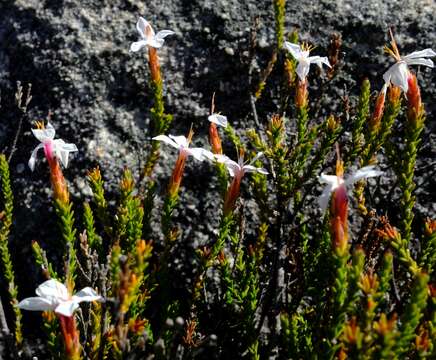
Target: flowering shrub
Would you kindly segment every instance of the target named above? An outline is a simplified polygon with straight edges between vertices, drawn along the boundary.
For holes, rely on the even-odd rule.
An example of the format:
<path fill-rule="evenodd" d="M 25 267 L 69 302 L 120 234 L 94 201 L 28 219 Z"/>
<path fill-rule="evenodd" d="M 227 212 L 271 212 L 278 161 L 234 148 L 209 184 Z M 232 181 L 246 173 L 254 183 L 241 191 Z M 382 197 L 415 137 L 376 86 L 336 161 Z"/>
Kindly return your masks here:
<path fill-rule="evenodd" d="M 312 120 L 312 108 L 317 100 L 310 96 L 310 64 L 317 64 L 321 78 L 332 78 L 338 70 L 340 38 L 334 39 L 327 57 L 309 54 L 315 47 L 299 43 L 297 32 L 287 37 L 284 27 L 284 0 L 274 0 L 277 44 L 267 67 L 253 87 L 251 97 L 252 113 L 257 127 L 238 134 L 225 116 L 215 111 L 214 99 L 208 119 L 210 149 L 190 147 L 194 134 L 192 128 L 186 136 L 166 135 L 173 119 L 164 108 L 163 80 L 157 51 L 164 45 L 164 38 L 175 33 L 166 29 L 156 33 L 143 17 L 136 24 L 141 39 L 130 46 L 132 54 L 147 46 L 151 86 L 155 100 L 151 112 L 154 132 L 143 170 L 137 180 L 128 168 L 121 175 L 116 206 L 105 192 L 104 169 L 94 168 L 88 172 L 88 181 L 93 193 L 92 201 L 83 203 L 83 222 L 78 222 L 62 167 L 68 167 L 70 154 L 80 150 L 73 144 L 54 138 L 55 130 L 51 123 L 38 123 L 32 132 L 40 142 L 31 155 L 29 166 L 33 171 L 38 150 L 43 148 L 49 168 L 54 210 L 60 226 L 59 250 L 63 255 L 61 263 L 47 257 L 45 250 L 36 242 L 31 244 L 36 264 L 45 280 L 36 290 L 37 297 L 22 299 L 8 245 L 9 234 L 13 223 L 14 203 L 8 164 L 5 154 L 0 156 L 2 207 L 0 214 L 0 248 L 2 275 L 8 284 L 8 294 L 0 294 L 9 315 L 7 321 L 1 310 L 0 320 L 11 358 L 39 356 L 66 359 L 136 359 L 247 358 L 251 359 L 362 358 L 369 359 L 436 358 L 436 220 L 414 221 L 415 165 L 425 121 L 425 111 L 417 76 L 409 69 L 409 65 L 433 66 L 434 51 L 427 49 L 401 57 L 393 35 L 386 51 L 397 60 L 383 75 L 385 84 L 375 97 L 371 96 L 369 80 L 363 80 L 358 104 L 347 103 L 342 114 L 332 114 L 320 122 Z M 209 243 L 192 251 L 191 260 L 195 269 L 189 294 L 176 292 L 174 263 L 178 258 L 178 244 L 183 242 L 183 230 L 173 222 L 173 212 L 184 207 L 179 195 L 183 191 L 184 171 L 189 155 L 214 169 L 221 194 L 215 202 L 219 225 Z M 388 211 L 370 196 L 378 181 L 390 173 L 391 168 L 398 181 L 400 219 L 392 221 L 383 215 Z M 283 81 L 278 112 L 267 119 L 258 119 L 256 108 L 273 68 L 282 70 Z M 155 180 L 155 164 L 160 161 L 161 141 L 179 151 L 165 191 L 161 195 Z M 22 310 L 42 310 L 43 349 L 28 348 L 25 328 L 31 326 Z M 393 127 L 399 122 L 404 129 L 399 145 L 390 138 Z M 251 199 L 256 205 L 255 217 L 244 214 L 244 199 Z M 336 160 L 335 175 L 324 175 L 325 169 L 330 166 L 332 157 Z M 151 226 L 157 213 L 162 229 Z M 162 195 L 162 207 L 154 200 Z M 319 184 L 327 185 L 319 192 Z"/>

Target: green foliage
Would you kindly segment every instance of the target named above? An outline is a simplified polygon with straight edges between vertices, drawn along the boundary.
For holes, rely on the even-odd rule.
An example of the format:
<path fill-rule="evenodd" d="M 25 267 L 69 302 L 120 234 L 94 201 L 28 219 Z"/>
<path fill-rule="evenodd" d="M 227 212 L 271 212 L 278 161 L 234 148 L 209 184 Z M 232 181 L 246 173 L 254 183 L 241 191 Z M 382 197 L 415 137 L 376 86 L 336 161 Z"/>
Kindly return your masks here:
<path fill-rule="evenodd" d="M 23 340 L 22 333 L 22 326 L 21 322 L 22 316 L 20 309 L 16 306 L 18 303 L 18 288 L 15 281 L 15 277 L 12 259 L 9 250 L 8 241 L 13 219 L 13 204 L 14 200 L 10 180 L 9 166 L 5 156 L 1 153 L 0 158 L 0 166 L 1 186 L 2 200 L 4 209 L 0 220 L 0 256 L 2 265 L 3 275 L 6 281 L 11 304 L 13 308 L 14 316 L 14 324 L 15 328 L 14 332 L 16 345 L 20 346 Z"/>
<path fill-rule="evenodd" d="M 334 265 L 336 268 L 336 273 L 333 281 L 332 294 L 332 302 L 331 329 L 331 344 L 329 349 L 331 354 L 335 354 L 337 347 L 334 340 L 341 336 L 343 329 L 346 316 L 346 309 L 347 305 L 346 303 L 349 284 L 349 269 L 347 265 L 349 254 L 347 253 L 342 255 L 336 254 L 333 255 L 334 259 Z"/>
<path fill-rule="evenodd" d="M 413 192 L 416 186 L 413 180 L 415 169 L 417 154 L 421 140 L 420 136 L 424 128 L 424 123 L 425 115 L 423 111 L 418 114 L 413 114 L 418 118 L 408 119 L 405 125 L 404 141 L 405 147 L 403 151 L 401 151 L 401 172 L 397 174 L 400 188 L 402 191 L 401 203 L 402 217 L 402 226 L 403 236 L 406 242 L 409 243 L 411 239 L 411 229 L 413 218 L 414 218 L 413 209 L 415 202 L 415 197 L 413 196 Z"/>
<path fill-rule="evenodd" d="M 98 167 L 91 170 L 88 174 L 88 182 L 92 190 L 93 196 L 93 200 L 95 207 L 95 212 L 105 231 L 108 235 L 112 236 L 112 225 L 109 220 L 108 205 L 105 196 L 104 184 L 101 175 L 100 170 Z"/>
<path fill-rule="evenodd" d="M 381 298 L 378 300 L 383 304 L 387 304 L 389 299 L 388 298 L 390 287 L 390 283 L 392 279 L 393 273 L 393 254 L 389 251 L 384 254 L 380 274 L 380 280 L 379 293 Z"/>
<path fill-rule="evenodd" d="M 396 354 L 401 355 L 405 353 L 409 350 L 411 345 L 410 343 L 416 336 L 415 331 L 420 321 L 423 316 L 423 312 L 427 304 L 427 296 L 428 290 L 427 286 L 429 279 L 428 275 L 423 273 L 418 273 L 415 278 L 413 287 L 412 287 L 410 300 L 400 320 L 399 335 L 395 346 Z"/>
<path fill-rule="evenodd" d="M 43 313 L 43 329 L 47 337 L 47 346 L 53 358 L 61 358 L 63 355 L 63 351 L 62 340 L 60 334 L 60 328 L 59 324 L 56 320 L 56 317 L 51 313 Z"/>
<path fill-rule="evenodd" d="M 370 107 L 370 81 L 366 78 L 361 85 L 361 91 L 358 104 L 356 117 L 353 120 L 351 134 L 352 132 L 352 141 L 351 152 L 349 152 L 347 157 L 348 163 L 353 163 L 354 161 L 362 150 L 364 140 L 362 135 L 362 131 L 369 117 Z"/>
<path fill-rule="evenodd" d="M 76 230 L 74 226 L 74 213 L 72 209 L 72 203 L 65 203 L 59 200 L 55 200 L 55 210 L 60 222 L 60 227 L 65 244 L 66 252 L 65 251 L 66 256 L 65 260 L 66 278 L 67 287 L 72 291 L 74 288 L 76 273 L 77 264 L 76 251 Z"/>
<path fill-rule="evenodd" d="M 102 252 L 102 240 L 100 236 L 96 233 L 94 216 L 91 208 L 88 202 L 85 202 L 83 207 L 84 209 L 83 213 L 85 229 L 86 229 L 87 239 L 89 245 L 91 249 L 96 250 L 100 255 Z"/>
<path fill-rule="evenodd" d="M 424 268 L 431 274 L 434 270 L 436 266 L 436 221 L 428 221 L 425 225 L 424 235 L 422 239 L 421 243 L 423 247 L 422 255 L 420 264 Z"/>
<path fill-rule="evenodd" d="M 142 226 L 144 214 L 140 198 L 134 195 L 135 183 L 131 171 L 125 168 L 120 185 L 121 196 L 118 211 L 117 236 L 121 246 L 129 252 L 133 251 L 137 243 L 142 238 Z"/>
<path fill-rule="evenodd" d="M 36 264 L 40 267 L 42 271 L 46 278 L 50 278 L 57 279 L 59 278 L 53 267 L 51 263 L 49 263 L 47 258 L 46 253 L 39 245 L 37 242 L 32 242 L 32 249 L 35 259 Z"/>
<path fill-rule="evenodd" d="M 390 88 L 387 101 L 387 105 L 382 118 L 380 125 L 380 127 L 368 130 L 368 134 L 366 136 L 366 143 L 361 156 L 360 162 L 361 166 L 365 166 L 371 163 L 374 156 L 380 149 L 385 143 L 386 140 L 391 133 L 393 129 L 393 125 L 401 109 L 401 98 L 394 95 L 389 94 L 397 90 Z"/>
<path fill-rule="evenodd" d="M 285 28 L 285 8 L 286 0 L 273 0 L 275 15 L 276 34 L 276 38 L 277 48 L 280 49 L 283 47 Z"/>
<path fill-rule="evenodd" d="M 152 121 L 153 127 L 153 137 L 165 133 L 169 127 L 173 119 L 172 115 L 165 113 L 163 94 L 163 86 L 162 81 L 155 82 L 152 79 L 151 84 L 151 88 L 154 98 L 154 103 L 152 109 L 150 110 L 151 114 Z M 159 157 L 160 142 L 156 141 L 152 141 L 151 146 L 148 157 L 145 164 L 143 171 L 144 176 L 150 176 Z"/>
<path fill-rule="evenodd" d="M 236 149 L 244 149 L 245 147 L 242 142 L 240 138 L 236 133 L 232 126 L 229 123 L 224 129 L 225 134 L 233 144 L 234 145 Z"/>
<path fill-rule="evenodd" d="M 177 237 L 177 231 L 172 228 L 171 222 L 173 212 L 176 207 L 178 203 L 178 193 L 168 193 L 165 198 L 163 207 L 162 216 L 161 223 L 162 221 L 162 229 L 166 242 L 166 247 L 171 247 L 171 243 L 175 241 Z"/>

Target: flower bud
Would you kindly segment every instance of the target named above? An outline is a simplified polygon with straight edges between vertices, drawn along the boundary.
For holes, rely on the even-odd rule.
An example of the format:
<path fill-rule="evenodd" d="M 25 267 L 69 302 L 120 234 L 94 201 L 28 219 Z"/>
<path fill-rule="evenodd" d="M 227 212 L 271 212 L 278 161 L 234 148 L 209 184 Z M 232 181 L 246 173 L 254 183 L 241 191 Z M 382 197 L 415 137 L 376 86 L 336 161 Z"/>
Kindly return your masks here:
<path fill-rule="evenodd" d="M 425 223 L 425 235 L 429 237 L 430 236 L 436 231 L 436 220 L 433 220 L 427 219 Z"/>
<path fill-rule="evenodd" d="M 382 313 L 379 320 L 374 323 L 374 329 L 379 335 L 384 336 L 391 332 L 395 329 L 397 319 L 397 315 L 394 313 L 392 317 L 388 320 L 385 313 Z"/>
<path fill-rule="evenodd" d="M 432 345 L 430 341 L 429 334 L 428 330 L 425 329 L 421 327 L 418 335 L 416 336 L 415 341 L 415 345 L 418 352 L 427 353 Z"/>
<path fill-rule="evenodd" d="M 88 171 L 87 175 L 90 180 L 94 182 L 101 182 L 102 180 L 102 178 L 100 170 L 98 166 L 92 169 L 93 170 Z"/>
<path fill-rule="evenodd" d="M 336 175 L 341 182 L 338 188 L 333 192 L 331 206 L 331 231 L 333 239 L 333 247 L 337 254 L 341 256 L 345 254 L 348 248 L 348 199 L 346 187 L 342 180 L 344 171 L 342 161 L 338 159 L 336 166 Z"/>
<path fill-rule="evenodd" d="M 362 290 L 364 294 L 368 295 L 372 295 L 376 293 L 379 283 L 376 274 L 369 273 L 367 274 L 363 274 L 360 279 L 359 284 L 359 286 Z"/>
<path fill-rule="evenodd" d="M 420 91 L 415 74 L 410 72 L 408 79 L 408 90 L 407 94 L 408 106 L 408 119 L 411 121 L 416 122 L 420 116 L 422 110 L 422 106 Z"/>
<path fill-rule="evenodd" d="M 64 204 L 69 204 L 69 193 L 67 184 L 62 172 L 59 162 L 54 158 L 51 159 L 53 160 L 49 160 L 50 172 L 50 177 L 54 193 L 54 199 L 58 200 Z"/>
<path fill-rule="evenodd" d="M 64 340 L 65 350 L 68 359 L 76 360 L 80 358 L 81 348 L 80 344 L 79 333 L 74 316 L 70 316 L 58 315 L 59 320 L 60 322 L 62 335 Z"/>
<path fill-rule="evenodd" d="M 399 102 L 401 94 L 401 88 L 397 86 L 392 85 L 390 86 L 389 87 L 388 98 L 390 103 L 393 104 L 395 104 Z"/>
<path fill-rule="evenodd" d="M 436 284 L 429 284 L 428 286 L 429 294 L 431 298 L 436 299 Z"/>
<path fill-rule="evenodd" d="M 382 229 L 377 229 L 377 233 L 382 237 L 388 240 L 397 240 L 400 236 L 396 228 L 395 228 L 387 222 L 387 219 L 383 217 L 382 219 L 383 227 Z"/>
<path fill-rule="evenodd" d="M 343 337 L 345 342 L 351 345 L 358 345 L 361 343 L 363 336 L 361 332 L 360 328 L 357 323 L 356 317 L 354 317 L 345 325 L 344 330 Z"/>
<path fill-rule="evenodd" d="M 303 79 L 305 80 L 299 80 L 296 88 L 295 103 L 297 108 L 301 109 L 307 106 L 308 100 L 308 86 L 307 79 Z"/>
<path fill-rule="evenodd" d="M 173 170 L 168 189 L 169 195 L 173 196 L 177 194 L 182 180 L 187 157 L 188 157 L 188 153 L 185 149 L 181 148 L 179 152 L 179 155 Z M 189 133 L 187 139 L 189 145 L 191 141 L 194 134 L 192 128 Z"/>
<path fill-rule="evenodd" d="M 209 132 L 209 139 L 212 150 L 214 154 L 222 154 L 222 146 L 220 137 L 218 132 L 217 125 L 214 123 L 210 123 Z"/>
<path fill-rule="evenodd" d="M 149 61 L 149 67 L 151 75 L 151 77 L 154 83 L 159 84 L 161 81 L 160 65 L 158 56 L 156 48 L 150 46 L 148 47 Z"/>
<path fill-rule="evenodd" d="M 130 318 L 128 322 L 128 327 L 129 331 L 135 334 L 140 334 L 144 331 L 147 321 L 145 320 Z"/>
<path fill-rule="evenodd" d="M 224 203 L 224 215 L 226 216 L 233 212 L 235 205 L 236 201 L 239 196 L 242 177 L 240 174 L 235 174 L 234 178 L 233 178 L 232 182 L 227 191 Z"/>
<path fill-rule="evenodd" d="M 327 120 L 327 127 L 331 132 L 335 131 L 338 126 L 339 122 L 340 121 L 337 121 L 333 115 L 330 115 Z"/>
<path fill-rule="evenodd" d="M 285 65 L 284 63 L 286 81 L 289 88 L 291 88 L 293 83 L 294 83 L 295 77 L 295 67 L 294 63 L 290 60 L 289 59 L 285 59 Z"/>
<path fill-rule="evenodd" d="M 383 115 L 385 102 L 386 94 L 386 87 L 383 87 L 383 88 L 380 92 L 376 100 L 376 105 L 375 103 L 374 111 L 370 120 L 369 125 L 370 130 L 373 131 L 378 130 Z"/>

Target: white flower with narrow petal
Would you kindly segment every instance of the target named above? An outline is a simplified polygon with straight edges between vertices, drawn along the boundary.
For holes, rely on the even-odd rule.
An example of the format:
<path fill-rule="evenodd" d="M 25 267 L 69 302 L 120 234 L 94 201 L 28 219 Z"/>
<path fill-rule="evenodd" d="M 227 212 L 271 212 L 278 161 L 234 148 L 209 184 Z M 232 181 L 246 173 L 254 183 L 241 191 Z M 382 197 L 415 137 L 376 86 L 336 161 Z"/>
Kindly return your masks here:
<path fill-rule="evenodd" d="M 184 136 L 163 135 L 159 135 L 151 139 L 163 142 L 172 146 L 180 151 L 182 151 L 189 155 L 193 156 L 197 160 L 202 161 L 210 158 L 214 156 L 208 151 L 202 148 L 195 147 L 190 149 L 189 144 L 189 139 Z"/>
<path fill-rule="evenodd" d="M 59 159 L 63 166 L 68 167 L 69 155 L 70 152 L 77 152 L 78 150 L 77 145 L 70 143 L 66 143 L 61 139 L 54 139 L 55 135 L 55 130 L 53 126 L 49 122 L 44 129 L 31 129 L 32 132 L 37 139 L 41 142 L 33 151 L 29 160 L 28 165 L 33 172 L 37 158 L 37 154 L 40 149 L 44 149 L 45 154 L 48 160 L 52 160 L 54 156 Z"/>
<path fill-rule="evenodd" d="M 145 46 L 150 46 L 154 48 L 159 48 L 163 46 L 165 40 L 164 39 L 166 36 L 175 34 L 172 30 L 165 30 L 159 31 L 156 35 L 153 29 L 149 22 L 147 22 L 144 18 L 140 17 L 136 25 L 137 30 L 140 35 L 140 40 L 131 44 L 130 51 L 133 52 L 137 52 Z"/>
<path fill-rule="evenodd" d="M 331 68 L 331 66 L 327 57 L 313 56 L 309 56 L 310 52 L 310 48 L 305 46 L 300 46 L 300 45 L 284 41 L 284 45 L 285 47 L 297 61 L 298 63 L 297 67 L 296 72 L 300 80 L 304 81 L 308 74 L 310 69 L 310 64 L 317 64 L 322 70 L 322 63 Z"/>
<path fill-rule="evenodd" d="M 69 317 L 73 315 L 74 311 L 79 307 L 79 303 L 84 302 L 103 301 L 103 298 L 99 295 L 90 287 L 85 287 L 74 295 L 70 295 L 65 285 L 54 279 L 50 279 L 39 285 L 36 291 L 37 297 L 32 297 L 24 299 L 17 305 L 20 309 L 34 311 L 53 311 L 58 314 Z"/>
<path fill-rule="evenodd" d="M 319 178 L 320 182 L 326 184 L 326 186 L 318 200 L 319 207 L 320 207 L 323 213 L 326 210 L 331 194 L 340 187 L 343 186 L 349 187 L 358 181 L 362 179 L 379 176 L 384 173 L 375 169 L 375 166 L 367 166 L 358 170 L 344 179 L 340 177 L 333 175 L 326 175 L 322 173 Z"/>
<path fill-rule="evenodd" d="M 429 48 L 419 51 L 415 51 L 408 55 L 400 57 L 398 51 L 387 51 L 398 61 L 393 65 L 384 73 L 383 78 L 386 84 L 391 83 L 396 86 L 400 87 L 403 91 L 407 93 L 408 89 L 409 65 L 421 65 L 433 68 L 434 64 L 432 60 L 427 58 L 436 56 L 436 52 Z"/>
<path fill-rule="evenodd" d="M 219 163 L 223 163 L 227 168 L 231 177 L 240 177 L 242 178 L 245 173 L 256 172 L 267 175 L 268 171 L 263 168 L 258 168 L 252 165 L 255 162 L 264 154 L 260 151 L 248 164 L 244 164 L 244 160 L 242 156 L 238 159 L 238 162 L 235 162 L 225 155 L 215 154 L 214 157 Z"/>
<path fill-rule="evenodd" d="M 215 114 L 215 113 L 208 116 L 208 121 L 209 121 L 225 128 L 227 127 L 228 122 L 227 117 L 219 114 Z"/>

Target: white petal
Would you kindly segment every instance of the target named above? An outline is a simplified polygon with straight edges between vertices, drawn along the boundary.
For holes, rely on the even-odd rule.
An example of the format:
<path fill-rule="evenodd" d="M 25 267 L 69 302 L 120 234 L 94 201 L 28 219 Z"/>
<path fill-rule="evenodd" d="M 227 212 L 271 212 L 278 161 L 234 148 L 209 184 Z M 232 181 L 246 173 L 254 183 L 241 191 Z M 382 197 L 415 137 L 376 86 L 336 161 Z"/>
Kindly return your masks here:
<path fill-rule="evenodd" d="M 177 136 L 169 135 L 170 138 L 180 147 L 184 148 L 188 148 L 189 146 L 189 145 L 188 141 L 186 137 L 182 135 L 181 136 Z"/>
<path fill-rule="evenodd" d="M 312 63 L 316 64 L 321 68 L 322 68 L 322 64 L 324 64 L 331 68 L 331 66 L 327 57 L 313 56 L 308 58 L 309 62 Z"/>
<path fill-rule="evenodd" d="M 146 43 L 147 45 L 152 47 L 154 48 L 158 48 L 162 47 L 164 43 L 164 39 L 159 38 L 155 37 L 152 37 L 148 39 L 147 38 Z"/>
<path fill-rule="evenodd" d="M 379 176 L 383 174 L 383 172 L 375 169 L 375 166 L 367 166 L 358 170 L 347 178 L 345 182 L 346 186 L 351 185 L 356 182 L 362 179 L 367 178 Z"/>
<path fill-rule="evenodd" d="M 305 60 L 303 60 L 299 62 L 297 66 L 296 72 L 299 78 L 299 79 L 303 81 L 307 76 L 309 72 L 310 68 L 310 63 Z"/>
<path fill-rule="evenodd" d="M 130 52 L 136 52 L 143 48 L 143 47 L 147 45 L 147 41 L 145 40 L 139 40 L 141 41 L 131 43 Z"/>
<path fill-rule="evenodd" d="M 258 152 L 260 153 L 257 153 L 255 157 L 250 161 L 250 164 L 252 164 L 258 160 L 259 158 L 263 156 L 263 152 Z"/>
<path fill-rule="evenodd" d="M 58 139 L 53 141 L 54 143 L 54 148 L 56 156 L 57 156 L 65 168 L 69 167 L 68 166 L 68 163 L 69 153 L 78 151 L 77 147 L 75 144 L 69 143 L 65 143 L 62 139 Z"/>
<path fill-rule="evenodd" d="M 229 160 L 231 161 L 226 155 L 220 154 L 214 154 L 214 158 L 220 163 L 224 163 Z"/>
<path fill-rule="evenodd" d="M 215 155 L 215 159 L 220 163 L 224 163 L 226 165 L 227 169 L 228 170 L 231 177 L 233 177 L 238 173 L 242 170 L 241 169 L 240 165 L 236 162 L 232 160 L 225 155 L 223 155 L 217 154 L 219 155 Z"/>
<path fill-rule="evenodd" d="M 434 67 L 434 64 L 432 60 L 424 58 L 413 58 L 411 59 L 405 59 L 406 63 L 409 65 L 421 65 L 426 66 L 432 68 Z"/>
<path fill-rule="evenodd" d="M 203 153 L 203 157 L 208 160 L 210 161 L 214 161 L 216 159 L 215 157 L 215 153 L 214 155 L 211 151 L 204 149 Z"/>
<path fill-rule="evenodd" d="M 428 48 L 420 51 L 416 51 L 401 58 L 405 60 L 408 59 L 432 57 L 436 56 L 436 52 L 435 52 L 430 48 Z"/>
<path fill-rule="evenodd" d="M 338 187 L 339 185 L 339 181 L 340 181 L 338 177 L 334 175 L 327 175 L 323 173 L 322 172 L 318 180 L 322 183 L 329 184 L 335 187 Z"/>
<path fill-rule="evenodd" d="M 166 135 L 158 135 L 158 136 L 151 138 L 154 140 L 163 142 L 172 146 L 178 149 L 180 147 L 176 142 Z"/>
<path fill-rule="evenodd" d="M 29 298 L 24 299 L 16 306 L 19 308 L 24 310 L 35 311 L 45 311 L 52 310 L 56 307 L 57 303 L 53 303 L 49 298 L 37 297 L 31 297 Z"/>
<path fill-rule="evenodd" d="M 297 44 L 292 43 L 285 41 L 284 44 L 285 47 L 297 61 L 298 60 L 302 57 L 302 52 L 301 47 Z"/>
<path fill-rule="evenodd" d="M 243 171 L 246 172 L 256 172 L 267 175 L 268 173 L 269 175 L 268 171 L 262 168 L 258 168 L 254 166 L 250 165 L 244 165 L 243 167 Z"/>
<path fill-rule="evenodd" d="M 71 152 L 77 152 L 78 150 L 77 146 L 75 144 L 71 143 L 67 143 L 63 142 L 62 146 L 62 150 L 64 151 Z"/>
<path fill-rule="evenodd" d="M 230 176 L 233 177 L 240 173 L 242 170 L 239 164 L 235 162 L 230 160 L 230 161 L 224 163 L 226 166 Z"/>
<path fill-rule="evenodd" d="M 67 167 L 68 163 L 68 152 L 63 151 L 63 149 L 62 148 L 65 143 L 62 139 L 57 139 L 53 141 L 53 147 L 55 155 L 60 161 L 64 167 Z"/>
<path fill-rule="evenodd" d="M 31 129 L 32 132 L 37 139 L 41 142 L 49 141 L 54 139 L 55 134 L 55 130 L 51 124 L 49 123 L 48 123 L 45 129 Z"/>
<path fill-rule="evenodd" d="M 186 148 L 185 150 L 188 154 L 192 156 L 197 160 L 202 161 L 206 159 L 205 154 L 204 156 L 205 150 L 202 148 Z"/>
<path fill-rule="evenodd" d="M 59 299 L 67 299 L 69 296 L 68 291 L 65 285 L 54 279 L 51 279 L 46 281 L 40 285 L 38 287 L 36 290 L 36 294 L 41 297 L 53 297 Z"/>
<path fill-rule="evenodd" d="M 98 295 L 96 291 L 90 287 L 85 287 L 74 295 L 72 298 L 72 300 L 78 303 L 85 301 L 86 302 L 98 301 L 102 301 L 103 297 L 99 295 Z"/>
<path fill-rule="evenodd" d="M 61 150 L 58 152 L 58 156 L 63 166 L 66 168 L 68 167 L 69 157 L 69 153 L 70 152 Z"/>
<path fill-rule="evenodd" d="M 73 315 L 75 310 L 79 307 L 79 305 L 77 301 L 71 300 L 67 300 L 69 301 L 64 301 L 59 304 L 55 309 L 54 311 L 59 314 L 69 317 Z"/>
<path fill-rule="evenodd" d="M 391 79 L 393 68 L 393 66 L 392 66 L 383 74 L 383 78 L 386 85 L 389 85 L 391 83 Z"/>
<path fill-rule="evenodd" d="M 32 151 L 31 156 L 28 162 L 28 165 L 32 172 L 34 171 L 36 161 L 37 157 L 37 153 L 39 149 L 43 148 L 45 146 L 42 144 L 38 144 L 38 146 Z"/>
<path fill-rule="evenodd" d="M 227 127 L 228 122 L 227 117 L 222 115 L 217 114 L 213 114 L 208 117 L 208 121 L 212 122 L 225 128 Z"/>
<path fill-rule="evenodd" d="M 405 62 L 401 61 L 402 62 L 398 62 L 392 66 L 388 70 L 383 76 L 385 82 L 389 82 L 389 81 L 394 85 L 399 87 L 405 92 L 407 92 L 408 88 L 408 83 L 407 78 L 408 80 L 409 71 Z"/>
<path fill-rule="evenodd" d="M 162 39 L 162 40 L 166 37 L 170 35 L 172 35 L 176 33 L 170 30 L 162 30 L 158 32 L 155 36 L 156 39 Z"/>
<path fill-rule="evenodd" d="M 227 167 L 227 169 L 229 173 L 230 177 L 234 177 L 235 176 L 235 172 L 233 168 Z"/>
<path fill-rule="evenodd" d="M 149 22 L 144 19 L 145 18 L 140 17 L 136 25 L 137 30 L 142 38 L 146 39 L 147 37 L 147 33 L 146 29 L 149 28 L 149 34 L 152 36 L 154 36 L 154 31 Z"/>
<path fill-rule="evenodd" d="M 328 205 L 331 193 L 333 192 L 333 185 L 332 183 L 328 183 L 324 189 L 322 193 L 318 199 L 318 203 L 321 210 L 324 213 Z"/>

